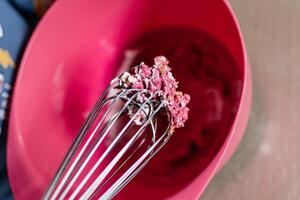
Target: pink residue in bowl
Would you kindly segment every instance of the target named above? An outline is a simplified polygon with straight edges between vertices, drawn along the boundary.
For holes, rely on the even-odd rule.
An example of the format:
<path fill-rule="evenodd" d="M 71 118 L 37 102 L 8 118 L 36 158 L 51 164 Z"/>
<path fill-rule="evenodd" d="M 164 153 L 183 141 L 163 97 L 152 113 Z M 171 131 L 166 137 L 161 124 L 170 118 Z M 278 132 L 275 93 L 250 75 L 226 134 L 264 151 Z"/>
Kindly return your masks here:
<path fill-rule="evenodd" d="M 151 63 L 156 55 L 165 55 L 169 60 L 172 67 L 172 72 L 180 84 L 179 89 L 191 95 L 189 118 L 184 128 L 176 129 L 176 133 L 172 137 L 168 144 L 158 153 L 144 170 L 117 197 L 121 199 L 126 199 L 126 195 L 131 193 L 139 188 L 143 192 L 135 193 L 140 198 L 153 199 L 167 197 L 184 187 L 196 177 L 212 160 L 228 135 L 238 108 L 238 105 L 241 94 L 243 73 L 237 66 L 234 60 L 223 45 L 213 38 L 205 33 L 187 28 L 166 28 L 153 31 L 144 35 L 127 48 L 127 55 L 132 55 L 124 58 L 130 66 L 138 65 L 142 60 L 146 63 Z M 159 190 L 163 184 L 164 190 Z M 130 52 L 137 52 L 134 54 L 130 54 Z"/>

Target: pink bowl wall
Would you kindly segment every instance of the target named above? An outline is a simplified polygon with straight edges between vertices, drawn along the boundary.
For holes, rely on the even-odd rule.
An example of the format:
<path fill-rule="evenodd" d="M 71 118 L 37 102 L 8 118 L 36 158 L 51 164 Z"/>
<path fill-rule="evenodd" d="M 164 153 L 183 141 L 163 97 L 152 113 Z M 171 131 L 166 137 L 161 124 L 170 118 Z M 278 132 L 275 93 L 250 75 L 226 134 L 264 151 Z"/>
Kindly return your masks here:
<path fill-rule="evenodd" d="M 196 199 L 201 195 L 211 178 L 224 164 L 230 157 L 236 148 L 242 136 L 247 123 L 251 99 L 251 82 L 250 71 L 242 38 L 238 25 L 229 6 L 225 1 L 217 0 L 177 0 L 116 0 L 112 1 L 96 0 L 76 0 L 61 0 L 56 2 L 40 23 L 34 33 L 28 45 L 22 61 L 13 98 L 12 110 L 10 118 L 8 149 L 8 169 L 13 192 L 16 199 L 39 199 L 49 183 L 73 138 L 83 121 L 87 113 L 108 82 L 115 74 L 117 70 L 116 63 L 121 50 L 129 43 L 149 30 L 169 26 L 178 26 L 189 27 L 207 32 L 221 42 L 234 57 L 238 65 L 244 72 L 244 84 L 238 112 L 234 123 L 228 137 L 217 155 L 208 167 L 193 181 L 182 190 L 169 199 Z"/>

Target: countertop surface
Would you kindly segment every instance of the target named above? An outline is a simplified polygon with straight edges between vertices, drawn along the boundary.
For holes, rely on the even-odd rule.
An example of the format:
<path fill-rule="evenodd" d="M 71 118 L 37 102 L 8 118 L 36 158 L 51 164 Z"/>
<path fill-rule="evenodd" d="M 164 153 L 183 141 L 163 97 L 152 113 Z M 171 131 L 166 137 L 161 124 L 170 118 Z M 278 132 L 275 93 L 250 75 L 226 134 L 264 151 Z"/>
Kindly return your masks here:
<path fill-rule="evenodd" d="M 244 137 L 236 153 L 226 166 L 216 175 L 200 200 L 300 200 L 300 0 L 253 0 L 249 1 L 239 0 L 229 0 L 240 23 L 247 47 L 253 74 L 253 104 L 249 124 Z"/>

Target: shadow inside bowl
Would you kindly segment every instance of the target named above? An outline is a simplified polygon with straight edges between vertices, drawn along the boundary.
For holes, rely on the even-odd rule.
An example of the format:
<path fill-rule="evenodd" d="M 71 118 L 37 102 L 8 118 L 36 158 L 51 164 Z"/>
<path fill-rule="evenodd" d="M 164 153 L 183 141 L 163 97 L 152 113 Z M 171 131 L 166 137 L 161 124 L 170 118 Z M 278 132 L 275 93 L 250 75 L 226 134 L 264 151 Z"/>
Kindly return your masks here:
<path fill-rule="evenodd" d="M 144 170 L 119 194 L 117 199 L 126 199 L 134 194 L 137 198 L 158 199 L 169 197 L 179 191 L 193 180 L 205 169 L 215 156 L 229 134 L 233 121 L 237 112 L 242 89 L 243 71 L 238 67 L 233 58 L 225 47 L 219 42 L 211 36 L 206 33 L 189 28 L 177 27 L 172 27 L 168 28 L 163 28 L 151 31 L 143 35 L 126 48 L 122 69 L 137 65 L 142 61 L 149 65 L 153 65 L 153 57 L 160 55 L 164 55 L 169 59 L 171 68 L 175 78 L 179 81 L 180 88 L 184 93 L 188 93 L 191 97 L 189 117 L 185 127 L 177 130 L 167 145 L 150 162 Z"/>

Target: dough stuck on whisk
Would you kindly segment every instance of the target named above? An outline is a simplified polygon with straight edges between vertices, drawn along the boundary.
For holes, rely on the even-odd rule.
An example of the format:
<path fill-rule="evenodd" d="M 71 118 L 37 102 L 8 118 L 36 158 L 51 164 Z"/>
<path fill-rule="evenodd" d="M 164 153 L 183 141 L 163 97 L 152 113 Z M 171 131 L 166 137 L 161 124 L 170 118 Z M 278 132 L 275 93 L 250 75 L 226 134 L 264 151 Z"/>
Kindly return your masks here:
<path fill-rule="evenodd" d="M 184 127 L 184 123 L 188 118 L 188 113 L 189 109 L 187 106 L 190 100 L 190 96 L 189 95 L 177 90 L 178 86 L 178 83 L 174 77 L 169 66 L 169 62 L 166 57 L 162 56 L 158 56 L 154 58 L 154 65 L 150 67 L 143 62 L 136 66 L 132 68 L 131 73 L 127 72 L 122 73 L 118 78 L 119 84 L 119 89 L 137 89 L 144 90 L 148 91 L 137 97 L 137 101 L 143 103 L 149 97 L 146 95 L 153 95 L 154 101 L 156 105 L 163 103 L 165 107 L 170 114 L 170 134 L 172 134 L 176 128 Z M 136 115 L 134 120 L 137 125 L 142 124 L 146 116 L 145 112 L 141 112 Z M 135 113 L 133 106 L 128 112 L 129 116 L 132 117 Z"/>

